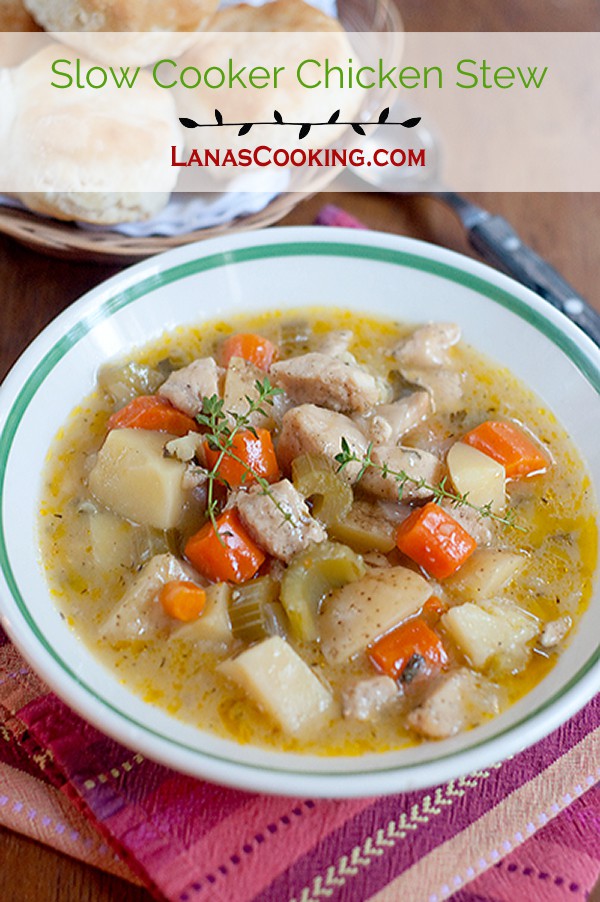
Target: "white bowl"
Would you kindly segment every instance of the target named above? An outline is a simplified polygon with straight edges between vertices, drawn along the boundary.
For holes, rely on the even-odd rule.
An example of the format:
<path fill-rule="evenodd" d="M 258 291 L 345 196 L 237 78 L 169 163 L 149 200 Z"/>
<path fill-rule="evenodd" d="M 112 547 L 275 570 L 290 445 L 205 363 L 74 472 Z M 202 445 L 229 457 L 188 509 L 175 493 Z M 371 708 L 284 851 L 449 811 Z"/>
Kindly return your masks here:
<path fill-rule="evenodd" d="M 236 235 L 178 249 L 129 269 L 92 291 L 51 323 L 20 358 L 0 390 L 0 487 L 2 502 L 0 528 L 1 620 L 12 639 L 50 686 L 71 706 L 100 729 L 150 757 L 192 775 L 255 791 L 333 797 L 376 795 L 432 785 L 505 758 L 536 741 L 573 715 L 600 687 L 600 656 L 597 626 L 600 615 L 600 594 L 597 588 L 571 642 L 550 674 L 530 693 L 493 721 L 450 739 L 393 752 L 352 757 L 321 757 L 273 752 L 236 744 L 182 723 L 129 692 L 89 652 L 59 616 L 47 588 L 36 545 L 40 474 L 50 442 L 75 405 L 93 388 L 99 364 L 180 325 L 242 312 L 307 305 L 331 305 L 414 322 L 439 319 L 458 321 L 468 342 L 510 369 L 541 397 L 570 433 L 589 469 L 598 497 L 600 482 L 600 446 L 595 428 L 600 412 L 600 350 L 562 315 L 532 293 L 492 269 L 438 247 L 386 234 L 337 229 L 291 228 Z"/>

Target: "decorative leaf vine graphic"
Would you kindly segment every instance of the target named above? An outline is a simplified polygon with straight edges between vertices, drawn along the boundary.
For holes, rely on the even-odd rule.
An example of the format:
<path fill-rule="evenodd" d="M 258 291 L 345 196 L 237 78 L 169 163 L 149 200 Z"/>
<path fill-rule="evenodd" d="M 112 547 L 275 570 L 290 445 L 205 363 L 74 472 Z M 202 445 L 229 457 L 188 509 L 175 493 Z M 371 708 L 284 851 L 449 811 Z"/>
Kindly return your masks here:
<path fill-rule="evenodd" d="M 222 113 L 216 108 L 214 112 L 216 122 L 201 123 L 189 118 L 180 117 L 179 121 L 186 128 L 191 129 L 198 128 L 231 127 L 238 128 L 238 137 L 249 133 L 253 126 L 279 125 L 299 128 L 298 138 L 301 140 L 307 136 L 313 127 L 317 127 L 335 124 L 342 126 L 350 126 L 355 133 L 362 136 L 366 135 L 365 126 L 374 125 L 397 125 L 408 129 L 416 127 L 421 122 L 421 117 L 414 117 L 401 121 L 389 121 L 390 107 L 385 107 L 375 122 L 340 121 L 340 110 L 334 111 L 327 120 L 312 122 L 285 121 L 281 113 L 275 109 L 273 113 L 273 121 L 224 122 Z"/>

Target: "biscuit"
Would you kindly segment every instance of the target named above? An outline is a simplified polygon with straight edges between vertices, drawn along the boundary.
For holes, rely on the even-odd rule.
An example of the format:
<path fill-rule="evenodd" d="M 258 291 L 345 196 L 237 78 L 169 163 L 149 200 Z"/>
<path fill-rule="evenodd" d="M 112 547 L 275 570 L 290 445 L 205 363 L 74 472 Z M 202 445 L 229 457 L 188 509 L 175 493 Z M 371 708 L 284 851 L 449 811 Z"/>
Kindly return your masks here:
<path fill-rule="evenodd" d="M 212 32 L 338 32 L 344 31 L 340 23 L 312 5 L 299 0 L 272 0 L 259 6 L 242 3 L 219 10 L 210 22 L 209 29 Z"/>
<path fill-rule="evenodd" d="M 32 210 L 64 220 L 78 220 L 99 224 L 113 224 L 150 218 L 166 205 L 176 180 L 176 174 L 165 158 L 165 145 L 181 145 L 181 132 L 170 92 L 158 92 L 146 72 L 140 73 L 135 92 L 124 92 L 108 85 L 102 90 L 57 91 L 49 85 L 48 72 L 58 49 L 55 45 L 46 48 L 12 71 L 7 96 L 11 96 L 13 113 L 8 126 L 3 155 L 8 175 L 7 192 L 19 198 Z"/>
<path fill-rule="evenodd" d="M 96 32 L 101 31 L 109 32 L 196 31 L 204 26 L 217 7 L 218 0 L 24 0 L 25 5 L 36 20 L 45 30 L 55 32 L 86 31 Z"/>
<path fill-rule="evenodd" d="M 26 9 L 22 0 L 0 0 L 0 32 L 22 32 L 39 31 L 40 27 L 34 20 Z"/>
<path fill-rule="evenodd" d="M 37 43 L 41 30 L 24 7 L 22 0 L 0 0 L 0 67 L 8 67 L 15 66 L 34 52 L 41 44 Z"/>
<path fill-rule="evenodd" d="M 340 120 L 351 120 L 361 104 L 360 91 L 339 89 L 335 87 L 307 89 L 301 86 L 295 77 L 295 67 L 307 57 L 344 65 L 353 54 L 352 44 L 340 23 L 302 0 L 275 0 L 258 7 L 244 4 L 220 10 L 210 22 L 210 34 L 198 35 L 198 43 L 179 60 L 179 72 L 189 65 L 204 72 L 212 66 L 223 67 L 223 61 L 232 58 L 235 70 L 246 65 L 246 72 L 259 64 L 271 72 L 278 66 L 287 66 L 276 87 L 253 89 L 236 86 L 218 93 L 220 110 L 226 122 L 273 122 L 273 110 L 278 110 L 286 121 L 302 123 L 327 120 L 333 112 L 340 109 Z M 306 139 L 299 141 L 299 128 L 268 125 L 253 125 L 251 131 L 243 137 L 243 147 L 255 147 L 265 144 L 291 150 L 296 147 L 326 146 L 341 135 L 340 126 L 327 124 L 311 131 Z M 201 82 L 198 88 L 175 87 L 179 115 L 203 123 L 214 122 L 215 94 Z M 189 150 L 201 140 L 203 148 L 224 149 L 242 142 L 231 128 L 186 131 L 185 140 Z"/>
<path fill-rule="evenodd" d="M 25 5 L 40 25 L 50 32 L 62 32 L 60 39 L 77 49 L 84 55 L 102 62 L 119 64 L 124 61 L 129 64 L 144 66 L 166 56 L 178 57 L 193 44 L 193 33 L 205 26 L 217 7 L 219 0 L 132 0 L 24 0 Z"/>

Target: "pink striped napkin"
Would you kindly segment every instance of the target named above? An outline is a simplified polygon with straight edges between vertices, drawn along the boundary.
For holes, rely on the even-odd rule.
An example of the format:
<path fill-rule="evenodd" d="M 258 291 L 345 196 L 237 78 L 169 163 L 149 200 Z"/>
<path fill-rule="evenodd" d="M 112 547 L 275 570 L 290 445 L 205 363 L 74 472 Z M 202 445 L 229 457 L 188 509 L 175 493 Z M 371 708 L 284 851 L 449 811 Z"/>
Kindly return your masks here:
<path fill-rule="evenodd" d="M 126 877 L 126 865 L 158 898 L 178 902 L 199 902 L 204 899 L 243 902 L 334 900 L 452 900 L 456 902 L 538 900 L 585 899 L 600 873 L 600 785 L 600 695 L 560 730 L 505 763 L 428 790 L 375 799 L 332 801 L 259 796 L 232 790 L 179 775 L 124 748 L 85 723 L 42 685 L 2 634 L 0 638 L 0 709 L 1 721 L 0 809 L 4 824 L 32 835 L 78 857 Z"/>
<path fill-rule="evenodd" d="M 294 799 L 248 794 L 182 776 L 119 745 L 84 722 L 44 687 L 0 630 L 0 823 L 51 845 L 68 854 L 147 886 L 157 898 L 171 902 L 320 902 L 359 902 L 363 900 L 428 902 L 555 902 L 586 899 L 600 872 L 600 696 L 555 733 L 506 762 L 428 790 L 387 797 L 344 801 Z M 319 217 L 320 224 L 362 225 L 334 208 L 326 208 Z"/>

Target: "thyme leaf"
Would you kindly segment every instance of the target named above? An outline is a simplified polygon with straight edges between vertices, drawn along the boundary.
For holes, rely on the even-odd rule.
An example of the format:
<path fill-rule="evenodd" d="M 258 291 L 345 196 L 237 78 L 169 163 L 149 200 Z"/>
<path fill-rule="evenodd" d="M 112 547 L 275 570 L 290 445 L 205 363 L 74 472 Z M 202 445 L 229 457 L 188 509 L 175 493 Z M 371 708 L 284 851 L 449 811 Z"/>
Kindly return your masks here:
<path fill-rule="evenodd" d="M 268 496 L 286 520 L 291 521 L 291 514 L 283 508 L 271 491 L 268 481 L 254 471 L 251 466 L 237 455 L 233 449 L 234 438 L 241 432 L 249 431 L 256 437 L 257 433 L 251 422 L 254 412 L 266 416 L 265 406 L 273 406 L 275 396 L 282 394 L 282 390 L 272 385 L 269 379 L 266 375 L 263 381 L 257 380 L 254 385 L 256 397 L 245 396 L 246 408 L 243 412 L 231 412 L 224 409 L 224 401 L 216 395 L 203 398 L 201 411 L 196 417 L 197 422 L 206 429 L 205 438 L 209 448 L 218 454 L 212 467 L 207 474 L 207 514 L 220 541 L 224 545 L 217 524 L 217 517 L 219 502 L 215 495 L 215 483 L 218 482 L 230 488 L 226 481 L 219 473 L 222 462 L 227 457 L 237 462 L 243 470 L 242 482 L 247 482 L 250 477 L 261 487 L 263 494 Z"/>
<path fill-rule="evenodd" d="M 392 470 L 387 463 L 379 464 L 372 459 L 373 444 L 370 443 L 363 457 L 352 450 L 346 438 L 342 437 L 340 446 L 341 450 L 335 457 L 339 472 L 352 463 L 360 463 L 360 468 L 356 482 L 360 480 L 369 469 L 378 470 L 384 479 L 391 478 L 396 481 L 398 490 L 398 499 L 402 500 L 404 489 L 407 484 L 431 493 L 434 502 L 440 504 L 443 500 L 447 500 L 453 509 L 466 507 L 477 512 L 481 517 L 490 519 L 508 528 L 513 528 L 524 532 L 526 528 L 516 523 L 516 515 L 514 509 L 508 509 L 503 516 L 493 511 L 491 502 L 481 506 L 474 504 L 469 500 L 468 493 L 461 494 L 452 490 L 449 486 L 448 477 L 444 476 L 437 484 L 430 484 L 424 479 L 411 476 L 404 470 Z"/>

